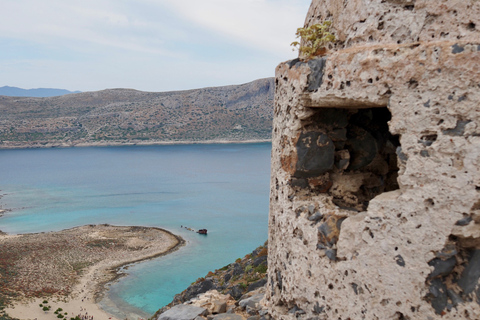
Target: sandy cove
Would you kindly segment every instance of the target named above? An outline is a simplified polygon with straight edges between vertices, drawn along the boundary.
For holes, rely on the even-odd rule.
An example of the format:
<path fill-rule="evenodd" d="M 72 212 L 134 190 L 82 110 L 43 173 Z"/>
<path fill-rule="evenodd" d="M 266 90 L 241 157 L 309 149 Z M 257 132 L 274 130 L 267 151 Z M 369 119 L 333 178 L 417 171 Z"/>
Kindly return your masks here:
<path fill-rule="evenodd" d="M 81 314 L 97 320 L 117 319 L 103 310 L 96 303 L 102 299 L 106 284 L 123 275 L 117 271 L 123 266 L 167 254 L 177 249 L 185 243 L 183 239 L 163 229 L 144 227 L 124 227 L 105 225 L 89 225 L 56 232 L 16 235 L 0 234 L 0 294 L 10 300 L 11 305 L 5 310 L 10 317 L 21 319 L 58 319 L 54 311 L 61 308 L 66 320 Z M 40 306 L 46 299 L 51 309 L 45 313 Z M 133 317 L 128 318 L 136 320 L 140 317 Z"/>

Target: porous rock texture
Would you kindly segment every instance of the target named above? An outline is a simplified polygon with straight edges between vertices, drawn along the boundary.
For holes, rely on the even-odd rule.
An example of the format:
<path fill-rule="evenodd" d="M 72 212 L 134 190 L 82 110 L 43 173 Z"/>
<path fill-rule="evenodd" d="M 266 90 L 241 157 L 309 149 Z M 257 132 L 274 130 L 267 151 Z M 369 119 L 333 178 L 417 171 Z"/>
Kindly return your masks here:
<path fill-rule="evenodd" d="M 309 60 L 299 58 L 277 66 L 273 137 L 267 294 L 264 301 L 273 319 L 439 319 L 480 319 L 480 82 L 480 0 L 313 0 L 306 19 L 306 26 L 330 20 L 337 39 L 324 56 Z"/>

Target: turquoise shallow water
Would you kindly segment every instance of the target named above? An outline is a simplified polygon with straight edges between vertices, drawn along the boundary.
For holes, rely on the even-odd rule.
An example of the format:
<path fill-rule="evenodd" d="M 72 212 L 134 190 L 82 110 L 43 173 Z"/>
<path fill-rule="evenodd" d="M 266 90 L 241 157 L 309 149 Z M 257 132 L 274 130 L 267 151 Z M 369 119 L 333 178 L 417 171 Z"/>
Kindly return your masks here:
<path fill-rule="evenodd" d="M 167 256 L 127 267 L 128 275 L 112 285 L 102 305 L 108 311 L 122 318 L 131 312 L 145 316 L 152 314 L 158 309 L 172 300 L 173 295 L 185 289 L 189 284 L 210 271 L 221 267 L 250 252 L 267 239 L 268 202 L 270 167 L 270 143 L 256 144 L 196 145 L 51 149 L 0 150 L 0 193 L 5 195 L 0 201 L 3 208 L 14 208 L 0 219 L 0 230 L 10 233 L 22 233 L 58 230 L 86 224 L 138 225 L 163 227 L 187 239 L 187 246 Z M 208 236 L 203 236 L 185 230 L 181 225 L 196 229 L 208 228 Z"/>

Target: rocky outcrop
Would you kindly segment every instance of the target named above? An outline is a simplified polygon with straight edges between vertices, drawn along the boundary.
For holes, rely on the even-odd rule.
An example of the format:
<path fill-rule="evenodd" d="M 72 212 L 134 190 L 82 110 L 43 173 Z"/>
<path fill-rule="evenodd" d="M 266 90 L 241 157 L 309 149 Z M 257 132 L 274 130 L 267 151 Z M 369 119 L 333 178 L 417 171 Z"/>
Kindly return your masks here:
<path fill-rule="evenodd" d="M 125 89 L 113 89 L 94 92 L 87 92 L 47 98 L 33 98 L 0 96 L 0 148 L 51 147 L 85 146 L 94 145 L 151 144 L 185 142 L 267 140 L 271 138 L 274 87 L 273 78 L 255 80 L 247 84 L 182 91 L 154 93 Z"/>
<path fill-rule="evenodd" d="M 277 68 L 274 118 L 269 233 L 269 262 L 267 293 L 264 301 L 271 316 L 276 319 L 436 319 L 478 319 L 480 315 L 480 114 L 477 106 L 480 99 L 480 2 L 473 0 L 460 1 L 402 0 L 314 0 L 307 15 L 306 27 L 330 19 L 337 40 L 325 55 L 308 61 L 297 59 L 280 64 Z"/>
<path fill-rule="evenodd" d="M 267 243 L 255 249 L 251 254 L 246 255 L 243 259 L 238 258 L 235 262 L 213 272 L 209 272 L 205 277 L 200 278 L 194 283 L 181 293 L 176 295 L 171 303 L 157 311 L 151 319 L 163 319 L 165 314 L 169 315 L 168 311 L 178 306 L 187 305 L 193 305 L 199 307 L 204 308 L 205 312 L 202 316 L 217 320 L 226 319 L 245 319 L 255 316 L 259 317 L 251 320 L 259 320 L 262 315 L 265 320 L 269 320 L 266 310 L 260 302 L 263 298 L 265 293 L 268 250 Z"/>

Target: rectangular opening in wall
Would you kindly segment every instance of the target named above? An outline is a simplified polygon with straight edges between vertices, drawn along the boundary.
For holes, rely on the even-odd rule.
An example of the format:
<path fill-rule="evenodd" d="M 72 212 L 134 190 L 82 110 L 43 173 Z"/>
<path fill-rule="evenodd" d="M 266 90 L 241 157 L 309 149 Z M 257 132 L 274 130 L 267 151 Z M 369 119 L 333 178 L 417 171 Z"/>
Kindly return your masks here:
<path fill-rule="evenodd" d="M 340 208 L 359 211 L 365 211 L 370 200 L 381 193 L 391 191 L 399 188 L 397 180 L 398 170 L 396 150 L 400 145 L 398 136 L 392 135 L 387 128 L 391 115 L 387 107 L 374 108 L 355 109 L 345 108 L 313 108 L 315 114 L 306 121 L 303 129 L 296 142 L 297 156 L 296 168 L 291 181 L 293 187 L 307 190 L 316 193 L 329 193 L 332 197 L 332 201 Z"/>

